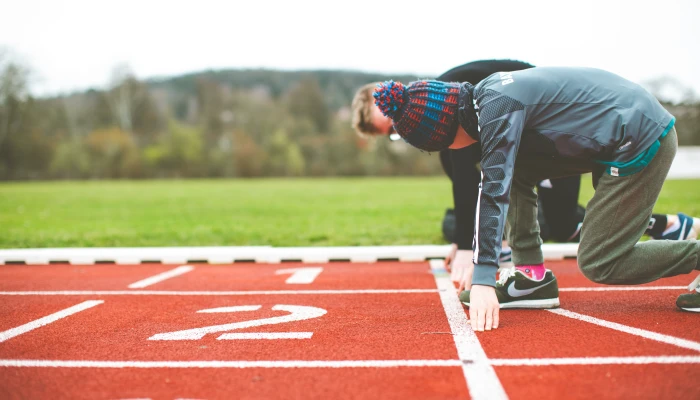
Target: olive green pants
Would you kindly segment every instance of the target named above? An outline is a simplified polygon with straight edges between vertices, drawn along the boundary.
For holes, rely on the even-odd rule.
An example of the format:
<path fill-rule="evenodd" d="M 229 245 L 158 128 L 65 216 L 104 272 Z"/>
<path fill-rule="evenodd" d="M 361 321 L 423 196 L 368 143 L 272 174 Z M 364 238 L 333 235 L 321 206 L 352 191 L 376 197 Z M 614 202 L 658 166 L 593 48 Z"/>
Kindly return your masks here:
<path fill-rule="evenodd" d="M 681 241 L 657 240 L 639 242 L 649 223 L 652 212 L 677 150 L 677 135 L 674 127 L 661 141 L 661 145 L 656 155 L 647 167 L 635 174 L 623 177 L 615 177 L 605 173 L 594 177 L 595 195 L 588 204 L 582 227 L 578 256 L 579 267 L 586 277 L 595 282 L 609 284 L 638 284 L 650 282 L 660 278 L 689 273 L 695 269 L 700 269 L 700 241 L 691 240 Z M 517 265 L 530 265 L 543 263 L 537 216 L 537 194 L 535 188 L 537 182 L 546 177 L 546 172 L 524 165 L 516 166 L 511 191 L 511 201 L 508 214 L 508 232 L 510 245 L 513 251 L 513 262 Z"/>

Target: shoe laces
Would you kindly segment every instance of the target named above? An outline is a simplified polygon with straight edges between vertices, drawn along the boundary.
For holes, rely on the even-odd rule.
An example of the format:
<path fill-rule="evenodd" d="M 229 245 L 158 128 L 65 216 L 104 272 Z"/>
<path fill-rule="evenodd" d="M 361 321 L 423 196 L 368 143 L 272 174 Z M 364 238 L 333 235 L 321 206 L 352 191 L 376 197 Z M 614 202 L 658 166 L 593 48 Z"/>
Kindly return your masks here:
<path fill-rule="evenodd" d="M 510 277 L 515 276 L 516 271 L 517 271 L 515 267 L 510 267 L 512 268 L 503 269 L 500 273 L 499 277 L 498 282 L 501 285 L 505 285 L 505 284 L 508 280 Z"/>
<path fill-rule="evenodd" d="M 700 273 L 688 287 L 689 291 L 696 291 L 700 293 Z"/>

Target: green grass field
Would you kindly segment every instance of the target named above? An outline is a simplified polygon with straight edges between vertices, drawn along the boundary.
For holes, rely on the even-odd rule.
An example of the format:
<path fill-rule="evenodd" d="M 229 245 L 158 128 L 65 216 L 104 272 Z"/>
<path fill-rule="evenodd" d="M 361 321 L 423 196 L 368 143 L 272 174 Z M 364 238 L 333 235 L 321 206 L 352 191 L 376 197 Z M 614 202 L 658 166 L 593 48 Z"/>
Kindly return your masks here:
<path fill-rule="evenodd" d="M 73 182 L 0 183 L 0 248 L 135 246 L 272 245 L 277 246 L 337 246 L 370 245 L 443 244 L 440 227 L 445 209 L 451 206 L 451 192 L 449 180 L 444 177 L 426 178 L 291 179 L 243 180 Z M 655 212 L 668 213 L 680 211 L 700 216 L 700 180 L 667 181 Z M 585 204 L 593 192 L 588 178 L 582 184 L 581 203 Z"/>

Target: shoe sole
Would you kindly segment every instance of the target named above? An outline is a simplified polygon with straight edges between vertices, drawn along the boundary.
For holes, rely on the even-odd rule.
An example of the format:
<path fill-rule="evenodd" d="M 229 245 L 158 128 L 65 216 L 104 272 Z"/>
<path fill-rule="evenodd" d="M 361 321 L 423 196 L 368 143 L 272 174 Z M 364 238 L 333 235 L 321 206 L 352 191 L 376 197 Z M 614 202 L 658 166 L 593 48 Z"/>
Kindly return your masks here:
<path fill-rule="evenodd" d="M 697 312 L 700 313 L 700 308 L 694 308 L 678 307 L 685 311 L 693 312 Z"/>
<path fill-rule="evenodd" d="M 554 298 L 552 299 L 530 300 L 526 300 L 514 301 L 499 305 L 501 309 L 545 309 L 558 308 L 560 305 L 559 298 Z M 470 304 L 466 302 L 461 302 L 468 307 Z"/>

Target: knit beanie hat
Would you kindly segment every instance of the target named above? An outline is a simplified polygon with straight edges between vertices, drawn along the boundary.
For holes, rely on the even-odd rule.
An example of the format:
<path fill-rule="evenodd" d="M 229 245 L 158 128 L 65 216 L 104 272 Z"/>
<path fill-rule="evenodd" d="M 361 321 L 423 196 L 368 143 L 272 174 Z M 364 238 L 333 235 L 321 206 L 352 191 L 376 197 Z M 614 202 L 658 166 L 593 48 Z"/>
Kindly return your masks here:
<path fill-rule="evenodd" d="M 459 125 L 458 116 L 458 100 L 460 92 L 460 84 L 428 80 L 411 82 L 407 87 L 400 82 L 388 81 L 377 85 L 374 93 L 375 103 L 384 115 L 392 119 L 396 131 L 406 142 L 424 151 L 439 151 L 447 148 L 453 143 Z"/>

